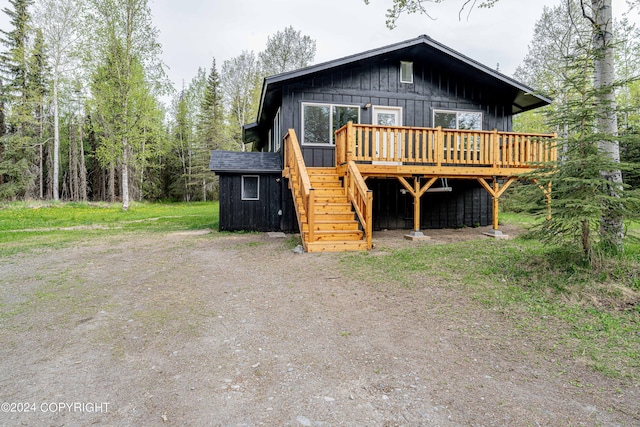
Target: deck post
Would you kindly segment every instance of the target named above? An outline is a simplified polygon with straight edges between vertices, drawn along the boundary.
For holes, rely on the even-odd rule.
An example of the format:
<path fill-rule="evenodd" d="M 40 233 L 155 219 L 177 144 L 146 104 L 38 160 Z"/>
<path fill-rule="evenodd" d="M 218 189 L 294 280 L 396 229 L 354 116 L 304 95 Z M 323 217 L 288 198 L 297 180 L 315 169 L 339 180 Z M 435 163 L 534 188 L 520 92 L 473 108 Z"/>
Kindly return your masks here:
<path fill-rule="evenodd" d="M 497 196 L 498 190 L 498 183 L 496 178 L 494 176 L 493 183 L 493 193 L 492 197 L 493 201 L 493 212 L 492 223 L 493 227 L 492 227 L 494 231 L 498 231 L 499 223 L 499 197 Z"/>
<path fill-rule="evenodd" d="M 508 236 L 503 234 L 498 228 L 499 226 L 499 198 L 510 185 L 515 181 L 516 177 L 511 177 L 500 187 L 497 176 L 494 175 L 492 185 L 489 185 L 484 178 L 477 178 L 478 182 L 483 186 L 492 197 L 493 205 L 492 231 L 482 233 L 486 235 L 497 238 L 508 238 Z"/>
<path fill-rule="evenodd" d="M 428 182 L 423 186 L 421 186 L 419 176 L 414 176 L 414 184 L 412 187 L 403 176 L 398 176 L 397 178 L 405 188 L 414 198 L 414 228 L 409 234 L 404 236 L 405 239 L 414 240 L 426 240 L 430 239 L 429 237 L 424 235 L 420 230 L 421 197 L 433 184 L 438 178 L 434 177 L 430 178 Z"/>
<path fill-rule="evenodd" d="M 419 234 L 420 230 L 420 220 L 421 208 L 420 204 L 421 199 L 420 194 L 420 181 L 419 177 L 414 177 L 414 232 Z"/>
<path fill-rule="evenodd" d="M 354 154 L 355 150 L 356 138 L 356 130 L 354 126 L 352 121 L 347 122 L 347 130 L 346 149 L 345 158 L 341 160 L 345 163 L 353 159 Z"/>

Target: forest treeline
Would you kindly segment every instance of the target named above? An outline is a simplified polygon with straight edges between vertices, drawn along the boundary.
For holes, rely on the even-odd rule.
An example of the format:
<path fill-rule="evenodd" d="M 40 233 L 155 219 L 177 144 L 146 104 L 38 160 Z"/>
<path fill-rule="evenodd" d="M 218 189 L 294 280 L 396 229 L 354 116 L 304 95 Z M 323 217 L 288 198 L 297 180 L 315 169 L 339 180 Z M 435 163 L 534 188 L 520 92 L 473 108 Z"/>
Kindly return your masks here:
<path fill-rule="evenodd" d="M 263 77 L 307 66 L 315 60 L 316 42 L 290 26 L 268 38 L 264 52 L 241 51 L 239 55 L 218 65 L 214 58 L 189 81 L 175 89 L 165 74 L 158 37 L 147 0 L 10 0 L 2 12 L 10 18 L 9 28 L 0 30 L 0 200 L 36 199 L 82 201 L 121 201 L 126 209 L 130 200 L 206 200 L 217 197 L 216 177 L 207 169 L 211 149 L 243 150 L 241 125 L 255 120 Z M 515 125 L 518 131 L 557 132 L 560 136 L 575 133 L 577 125 L 589 123 L 594 113 L 583 108 L 593 86 L 588 69 L 593 64 L 592 31 L 573 0 L 545 10 L 538 22 L 525 59 L 514 77 L 554 99 L 552 106 L 516 116 Z M 630 21 L 624 20 L 616 24 L 617 116 L 623 162 L 637 162 L 640 154 L 636 136 L 640 127 L 640 32 Z M 640 184 L 638 168 L 625 169 L 625 182 L 637 188 Z"/>
<path fill-rule="evenodd" d="M 200 68 L 192 80 L 175 89 L 166 76 L 156 29 L 153 24 L 148 0 L 10 0 L 2 12 L 10 18 L 10 27 L 0 31 L 0 200 L 38 199 L 80 201 L 122 201 L 125 210 L 131 200 L 207 200 L 217 197 L 216 177 L 207 169 L 210 152 L 214 149 L 243 150 L 241 125 L 254 120 L 263 77 L 308 65 L 315 58 L 316 42 L 289 26 L 268 38 L 265 51 L 258 53 L 246 51 L 219 66 L 213 57 L 208 68 Z"/>

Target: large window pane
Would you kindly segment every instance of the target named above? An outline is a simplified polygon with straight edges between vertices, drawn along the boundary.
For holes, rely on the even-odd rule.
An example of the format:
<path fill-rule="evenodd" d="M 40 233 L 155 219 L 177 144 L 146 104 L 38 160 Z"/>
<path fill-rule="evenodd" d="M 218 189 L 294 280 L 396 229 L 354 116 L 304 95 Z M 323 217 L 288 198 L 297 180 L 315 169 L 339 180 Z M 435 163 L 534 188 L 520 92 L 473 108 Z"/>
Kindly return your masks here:
<path fill-rule="evenodd" d="M 330 122 L 330 106 L 305 105 L 303 108 L 304 123 L 304 127 L 303 131 L 304 135 L 304 143 L 313 144 L 328 144 L 331 142 L 330 135 L 330 131 L 331 127 Z"/>
<path fill-rule="evenodd" d="M 482 130 L 482 113 L 476 112 L 458 112 L 458 129 L 471 130 Z"/>
<path fill-rule="evenodd" d="M 440 126 L 446 129 L 477 130 L 482 130 L 482 112 L 454 111 L 434 111 L 434 127 Z"/>
<path fill-rule="evenodd" d="M 355 106 L 345 106 L 326 104 L 322 105 L 314 104 L 303 104 L 303 144 L 334 144 L 334 132 L 345 125 L 350 121 L 354 123 L 359 123 L 359 107 Z"/>
<path fill-rule="evenodd" d="M 457 129 L 457 117 L 455 112 L 434 112 L 434 128 L 439 126 L 445 129 Z"/>
<path fill-rule="evenodd" d="M 357 125 L 358 119 L 359 107 L 353 107 L 333 106 L 333 132 L 334 132 L 339 129 L 350 121 Z M 332 140 L 333 138 L 333 133 L 332 134 Z"/>

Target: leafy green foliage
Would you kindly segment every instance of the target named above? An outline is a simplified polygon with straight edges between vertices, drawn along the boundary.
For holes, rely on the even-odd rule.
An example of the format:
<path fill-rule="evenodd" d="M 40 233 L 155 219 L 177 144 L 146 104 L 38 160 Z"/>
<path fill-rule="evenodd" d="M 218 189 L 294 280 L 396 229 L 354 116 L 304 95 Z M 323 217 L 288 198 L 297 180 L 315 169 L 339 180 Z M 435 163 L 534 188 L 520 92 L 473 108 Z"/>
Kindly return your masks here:
<path fill-rule="evenodd" d="M 114 234 L 139 231 L 152 232 L 163 232 L 181 230 L 195 230 L 208 228 L 217 231 L 219 210 L 217 202 L 199 203 L 172 203 L 168 204 L 152 203 L 133 204 L 129 210 L 124 211 L 114 204 L 79 203 L 29 204 L 23 202 L 0 205 L 0 256 L 26 251 L 30 251 L 51 245 L 65 245 L 106 234 Z"/>
<path fill-rule="evenodd" d="M 306 67 L 314 61 L 316 50 L 316 42 L 310 36 L 302 35 L 300 31 L 296 31 L 291 25 L 267 38 L 267 44 L 265 50 L 259 53 L 259 57 L 262 67 L 262 71 L 265 76 L 270 76 Z"/>
<path fill-rule="evenodd" d="M 419 13 L 431 17 L 431 15 L 425 3 L 436 4 L 445 2 L 447 0 L 393 0 L 392 7 L 387 10 L 386 19 L 387 17 L 386 24 L 389 29 L 395 28 L 398 18 L 403 14 L 412 14 Z M 460 17 L 464 11 L 469 4 L 469 14 L 474 7 L 485 8 L 493 7 L 499 0 L 484 0 L 480 1 L 474 1 L 470 3 L 469 1 L 463 2 L 460 8 L 459 15 Z M 369 0 L 364 0 L 365 4 L 369 4 Z"/>
<path fill-rule="evenodd" d="M 572 0 L 553 8 L 545 8 L 543 15 L 536 24 L 535 36 L 523 65 L 516 73 L 517 77 L 544 90 L 555 99 L 553 105 L 518 122 L 520 130 L 539 130 L 542 118 L 546 128 L 555 130 L 561 136 L 558 140 L 559 162 L 528 176 L 544 188 L 552 187 L 552 218 L 540 226 L 539 230 L 544 241 L 571 246 L 578 245 L 589 262 L 598 263 L 605 253 L 614 254 L 624 248 L 620 243 L 623 237 L 622 223 L 638 217 L 638 195 L 629 186 L 620 183 L 620 172 L 633 174 L 635 167 L 631 164 L 620 163 L 616 154 L 618 144 L 622 144 L 623 152 L 631 153 L 636 140 L 630 132 L 620 135 L 612 130 L 610 117 L 616 117 L 619 110 L 611 96 L 604 101 L 603 96 L 617 89 L 621 95 L 629 91 L 630 79 L 624 79 L 611 84 L 596 86 L 593 71 L 604 53 L 592 43 L 595 22 L 583 18 L 582 4 Z M 625 26 L 618 30 L 618 40 L 632 50 L 631 38 L 636 32 Z M 620 55 L 617 61 L 627 73 L 633 73 L 632 55 Z M 523 199 L 530 195 L 527 206 L 532 207 L 540 198 L 540 193 L 525 191 L 517 195 Z M 536 186 L 528 186 L 520 189 L 528 190 Z M 537 210 L 546 217 L 546 211 Z M 622 115 L 626 122 L 629 116 Z"/>

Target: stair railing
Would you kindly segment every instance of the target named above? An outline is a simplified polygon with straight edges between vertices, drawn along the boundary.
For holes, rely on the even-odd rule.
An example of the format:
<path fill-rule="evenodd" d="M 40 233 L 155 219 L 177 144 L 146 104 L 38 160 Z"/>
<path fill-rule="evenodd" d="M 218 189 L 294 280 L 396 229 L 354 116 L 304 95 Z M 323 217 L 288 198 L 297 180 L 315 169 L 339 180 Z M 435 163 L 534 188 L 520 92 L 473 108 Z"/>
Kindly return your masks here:
<path fill-rule="evenodd" d="M 349 161 L 347 166 L 345 178 L 345 188 L 349 200 L 353 206 L 362 226 L 365 236 L 367 249 L 372 249 L 372 220 L 373 200 L 372 191 L 367 186 L 357 166 L 354 161 Z"/>
<path fill-rule="evenodd" d="M 314 235 L 314 216 L 315 194 L 311 184 L 299 143 L 294 129 L 289 129 L 284 138 L 284 158 L 285 162 L 283 175 L 288 178 L 293 197 L 301 236 L 303 243 L 306 248 L 306 243 L 313 241 Z M 308 240 L 304 239 L 304 222 L 302 216 L 302 211 L 299 205 L 299 199 L 306 215 L 308 230 Z"/>

